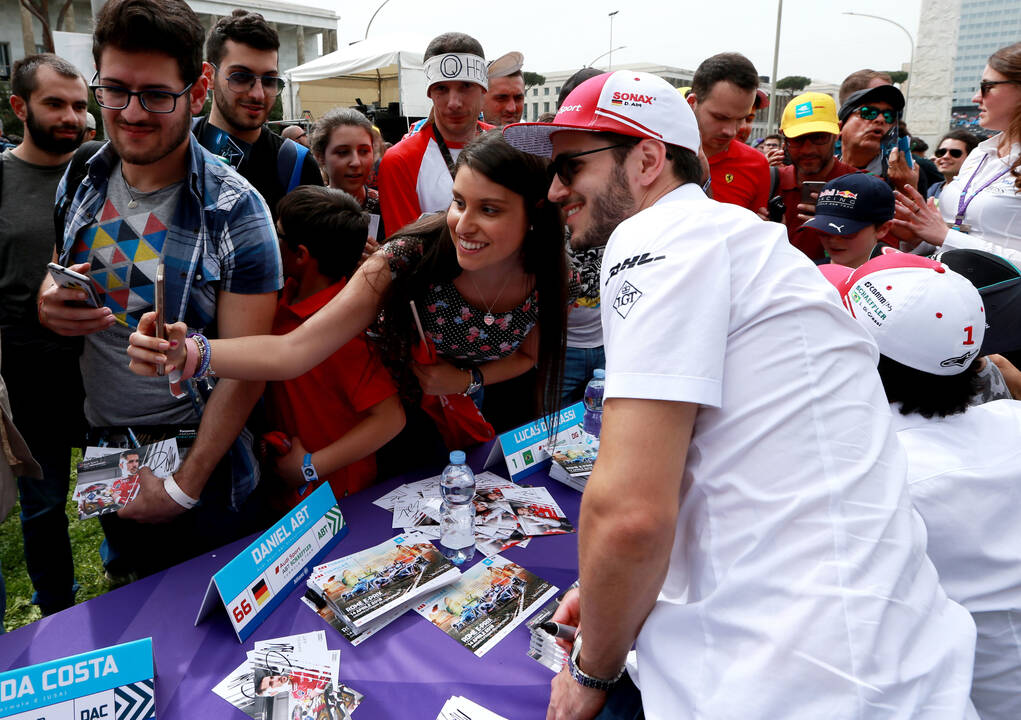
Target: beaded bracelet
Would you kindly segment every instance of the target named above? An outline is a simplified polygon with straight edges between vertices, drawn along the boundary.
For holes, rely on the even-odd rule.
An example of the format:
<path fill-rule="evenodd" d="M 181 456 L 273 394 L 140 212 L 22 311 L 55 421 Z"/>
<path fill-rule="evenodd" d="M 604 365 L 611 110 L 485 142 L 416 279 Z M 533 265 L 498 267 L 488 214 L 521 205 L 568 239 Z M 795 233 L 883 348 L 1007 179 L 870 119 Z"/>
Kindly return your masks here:
<path fill-rule="evenodd" d="M 193 377 L 199 379 L 215 374 L 211 367 L 211 345 L 206 337 L 200 333 L 192 332 L 187 337 L 195 340 L 197 347 L 199 356 L 198 361 L 198 366 Z"/>

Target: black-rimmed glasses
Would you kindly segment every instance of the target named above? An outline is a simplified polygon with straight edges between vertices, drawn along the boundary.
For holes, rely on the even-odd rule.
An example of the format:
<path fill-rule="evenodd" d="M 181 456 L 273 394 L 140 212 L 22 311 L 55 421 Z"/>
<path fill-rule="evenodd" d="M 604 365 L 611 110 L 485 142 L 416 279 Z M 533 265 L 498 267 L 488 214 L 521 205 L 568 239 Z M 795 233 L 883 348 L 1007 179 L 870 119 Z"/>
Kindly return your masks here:
<path fill-rule="evenodd" d="M 281 92 L 285 84 L 285 80 L 279 76 L 271 75 L 259 75 L 246 71 L 236 71 L 226 76 L 228 88 L 234 92 L 241 93 L 250 91 L 258 80 L 266 96 L 274 96 Z M 214 64 L 210 63 L 218 72 L 219 68 Z"/>
<path fill-rule="evenodd" d="M 988 92 L 995 86 L 1003 84 L 1020 84 L 1015 81 L 1011 80 L 996 81 L 994 80 L 982 80 L 980 83 L 980 93 L 983 98 L 987 96 Z"/>
<path fill-rule="evenodd" d="M 547 169 L 547 174 L 551 184 L 554 176 L 558 176 L 565 187 L 569 187 L 580 168 L 578 164 L 574 162 L 576 158 L 621 147 L 629 147 L 635 144 L 630 142 L 624 142 L 587 151 L 575 153 L 562 153 L 553 158 Z"/>
<path fill-rule="evenodd" d="M 823 146 L 835 139 L 835 135 L 824 132 L 814 132 L 805 134 L 793 137 L 784 136 L 788 145 L 799 147 L 805 143 L 808 142 L 816 146 Z"/>
<path fill-rule="evenodd" d="M 936 149 L 934 153 L 935 157 L 940 158 L 949 153 L 951 157 L 956 159 L 963 157 L 963 150 L 956 148 L 941 148 Z"/>
<path fill-rule="evenodd" d="M 133 91 L 119 86 L 94 84 L 90 86 L 97 103 L 102 108 L 113 110 L 125 110 L 130 103 L 132 97 L 137 97 L 143 109 L 153 114 L 167 114 L 175 112 L 177 99 L 189 92 L 194 83 L 189 83 L 184 89 L 176 93 L 170 91 L 154 90 Z"/>
<path fill-rule="evenodd" d="M 893 124 L 896 120 L 896 114 L 893 110 L 887 109 L 880 109 L 869 105 L 865 105 L 858 108 L 857 112 L 862 119 L 867 121 L 871 121 L 882 115 L 883 121 L 887 124 Z"/>

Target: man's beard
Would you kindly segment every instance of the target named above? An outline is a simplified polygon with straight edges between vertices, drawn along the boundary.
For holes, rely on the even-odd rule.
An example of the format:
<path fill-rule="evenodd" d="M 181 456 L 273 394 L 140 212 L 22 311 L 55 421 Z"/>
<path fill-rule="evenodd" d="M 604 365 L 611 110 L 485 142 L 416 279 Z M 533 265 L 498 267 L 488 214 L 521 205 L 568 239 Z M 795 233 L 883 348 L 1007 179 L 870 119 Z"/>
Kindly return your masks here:
<path fill-rule="evenodd" d="M 582 249 L 606 245 L 610 236 L 620 223 L 635 214 L 635 202 L 628 188 L 626 174 L 621 166 L 615 165 L 609 182 L 604 192 L 591 200 L 591 221 L 589 227 L 571 237 L 571 246 L 576 249 Z"/>
<path fill-rule="evenodd" d="M 85 126 L 78 126 L 70 124 L 57 125 L 50 128 L 44 128 L 37 120 L 31 108 L 31 103 L 26 103 L 25 131 L 30 135 L 35 146 L 44 152 L 57 155 L 62 155 L 72 152 L 80 146 L 84 135 Z M 64 129 L 77 130 L 77 136 L 66 138 L 56 137 L 55 132 Z"/>
<path fill-rule="evenodd" d="M 238 96 L 222 88 L 219 82 L 213 82 L 213 100 L 220 114 L 231 127 L 223 129 L 228 131 L 235 130 L 254 130 L 260 128 L 268 116 L 269 111 L 264 108 L 264 112 L 261 118 L 254 120 L 243 115 L 232 103 L 231 98 Z M 273 104 L 269 104 L 270 109 Z"/>
<path fill-rule="evenodd" d="M 119 132 L 109 133 L 109 137 L 116 151 L 123 161 L 135 165 L 148 165 L 158 162 L 170 154 L 188 139 L 191 129 L 191 112 L 181 113 L 180 121 L 175 124 L 164 124 L 159 131 L 161 138 L 161 143 L 149 151 L 138 151 L 127 145 L 121 146 Z"/>

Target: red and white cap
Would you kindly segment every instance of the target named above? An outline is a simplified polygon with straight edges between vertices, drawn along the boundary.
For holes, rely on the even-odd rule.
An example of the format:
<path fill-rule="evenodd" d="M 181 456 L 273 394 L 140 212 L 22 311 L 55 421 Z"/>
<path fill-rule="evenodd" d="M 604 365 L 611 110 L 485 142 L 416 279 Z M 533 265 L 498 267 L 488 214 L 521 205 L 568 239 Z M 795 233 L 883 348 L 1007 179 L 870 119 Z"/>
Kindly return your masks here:
<path fill-rule="evenodd" d="M 844 268 L 845 272 L 830 271 L 825 277 L 838 288 L 844 305 L 851 314 L 874 338 L 881 354 L 903 365 L 935 375 L 948 376 L 964 372 L 979 353 L 985 334 L 986 320 L 982 297 L 968 279 L 931 259 L 904 253 L 892 253 L 873 258 L 855 270 Z"/>
<path fill-rule="evenodd" d="M 517 123 L 506 126 L 503 131 L 506 141 L 515 148 L 533 154 L 548 157 L 552 154 L 551 135 L 564 130 L 596 132 L 610 132 L 642 138 L 650 138 L 698 152 L 700 145 L 700 137 L 697 122 L 691 109 L 679 92 L 662 78 L 648 73 L 622 70 L 596 76 L 582 83 L 567 96 L 551 123 Z"/>

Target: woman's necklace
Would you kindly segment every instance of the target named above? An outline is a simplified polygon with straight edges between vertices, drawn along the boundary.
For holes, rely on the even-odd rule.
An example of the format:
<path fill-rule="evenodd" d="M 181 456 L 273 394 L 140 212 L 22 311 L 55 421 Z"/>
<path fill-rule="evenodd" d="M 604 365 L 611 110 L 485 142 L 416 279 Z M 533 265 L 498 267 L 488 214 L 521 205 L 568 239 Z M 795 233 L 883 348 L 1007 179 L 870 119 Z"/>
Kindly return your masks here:
<path fill-rule="evenodd" d="M 492 303 L 487 305 L 487 311 L 483 317 L 483 321 L 486 326 L 490 326 L 494 324 L 496 319 L 492 312 L 493 307 L 495 307 L 507 286 L 511 276 L 509 273 L 499 293 Z M 480 289 L 474 280 L 473 276 L 469 275 L 469 279 L 472 283 L 480 300 L 485 306 L 486 304 Z"/>

